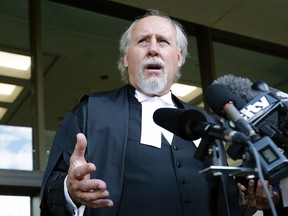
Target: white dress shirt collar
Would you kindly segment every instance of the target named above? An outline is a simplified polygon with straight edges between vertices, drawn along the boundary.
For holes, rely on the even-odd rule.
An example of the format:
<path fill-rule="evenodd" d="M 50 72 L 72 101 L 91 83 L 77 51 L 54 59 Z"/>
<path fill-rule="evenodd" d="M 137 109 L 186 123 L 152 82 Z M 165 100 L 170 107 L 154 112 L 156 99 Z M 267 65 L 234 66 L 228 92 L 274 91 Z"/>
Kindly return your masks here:
<path fill-rule="evenodd" d="M 135 92 L 135 96 L 142 105 L 142 109 L 141 132 L 141 138 L 140 143 L 143 144 L 153 146 L 159 148 L 161 148 L 161 135 L 162 133 L 167 140 L 171 145 L 173 138 L 173 133 L 172 133 L 165 129 L 157 125 L 153 120 L 153 115 L 154 111 L 160 108 L 176 108 L 172 100 L 172 96 L 171 92 L 168 93 L 160 97 L 156 96 L 152 97 L 153 96 L 148 96 L 136 90 Z"/>
<path fill-rule="evenodd" d="M 141 103 L 146 100 L 152 100 L 150 99 L 161 100 L 165 105 L 165 102 L 167 106 L 171 105 L 174 106 L 174 104 L 172 100 L 172 95 L 170 91 L 166 94 L 160 97 L 156 96 L 149 96 L 142 93 L 137 90 L 135 92 L 135 96 L 138 100 Z"/>

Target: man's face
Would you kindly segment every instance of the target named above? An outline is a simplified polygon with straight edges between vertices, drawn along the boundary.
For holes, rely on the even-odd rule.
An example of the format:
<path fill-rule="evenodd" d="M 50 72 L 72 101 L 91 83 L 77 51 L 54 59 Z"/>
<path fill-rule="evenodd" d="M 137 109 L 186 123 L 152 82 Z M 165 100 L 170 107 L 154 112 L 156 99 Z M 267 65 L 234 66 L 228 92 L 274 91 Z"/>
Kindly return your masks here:
<path fill-rule="evenodd" d="M 156 95 L 160 96 L 167 93 L 169 90 L 181 65 L 182 60 L 182 56 L 177 47 L 176 40 L 176 31 L 172 24 L 167 20 L 161 17 L 155 16 L 149 16 L 137 22 L 132 30 L 131 39 L 127 53 L 124 57 L 124 65 L 128 68 L 129 78 L 129 83 L 134 86 L 138 90 L 149 95 Z"/>

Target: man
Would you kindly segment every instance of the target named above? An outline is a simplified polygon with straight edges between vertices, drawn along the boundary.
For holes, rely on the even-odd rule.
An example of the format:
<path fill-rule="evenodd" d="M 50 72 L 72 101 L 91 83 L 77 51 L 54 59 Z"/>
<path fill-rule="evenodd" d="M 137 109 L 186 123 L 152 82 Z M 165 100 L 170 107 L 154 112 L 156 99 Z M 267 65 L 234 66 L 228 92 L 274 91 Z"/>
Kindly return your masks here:
<path fill-rule="evenodd" d="M 204 161 L 196 160 L 193 156 L 197 148 L 194 143 L 185 140 L 161 128 L 154 123 L 152 117 L 154 111 L 161 107 L 195 109 L 207 116 L 207 120 L 213 120 L 206 113 L 179 100 L 170 91 L 170 87 L 180 76 L 179 70 L 184 63 L 187 55 L 187 39 L 181 25 L 155 10 L 151 10 L 143 17 L 135 21 L 123 35 L 120 41 L 120 49 L 122 56 L 118 65 L 124 79 L 128 84 L 119 89 L 94 94 L 84 97 L 80 103 L 67 115 L 57 131 L 51 151 L 50 156 L 43 180 L 41 210 L 42 215 L 57 215 L 130 216 L 181 216 L 187 215 L 200 216 L 231 215 L 235 216 L 240 215 L 236 186 L 232 179 L 226 176 L 217 177 L 210 174 L 199 174 L 200 171 L 210 165 L 209 157 Z M 225 153 L 222 143 L 220 143 L 221 154 Z"/>

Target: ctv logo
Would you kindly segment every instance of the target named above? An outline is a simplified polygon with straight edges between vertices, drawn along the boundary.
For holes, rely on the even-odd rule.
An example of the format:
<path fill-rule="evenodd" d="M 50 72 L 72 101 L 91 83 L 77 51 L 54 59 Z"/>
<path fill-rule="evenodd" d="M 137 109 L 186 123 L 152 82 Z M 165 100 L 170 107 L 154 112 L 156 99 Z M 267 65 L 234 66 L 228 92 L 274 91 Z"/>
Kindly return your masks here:
<path fill-rule="evenodd" d="M 264 96 L 262 96 L 259 100 L 252 104 L 248 104 L 247 106 L 240 110 L 240 112 L 243 118 L 249 121 L 254 120 L 252 119 L 256 118 L 261 115 L 265 112 L 265 108 L 269 106 L 270 105 L 266 97 Z"/>

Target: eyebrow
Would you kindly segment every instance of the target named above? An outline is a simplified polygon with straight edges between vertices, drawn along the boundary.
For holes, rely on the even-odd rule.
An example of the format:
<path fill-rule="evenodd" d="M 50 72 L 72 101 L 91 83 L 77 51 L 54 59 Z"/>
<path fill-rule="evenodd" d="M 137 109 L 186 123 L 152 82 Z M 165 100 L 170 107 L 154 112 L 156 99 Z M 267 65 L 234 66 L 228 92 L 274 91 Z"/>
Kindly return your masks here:
<path fill-rule="evenodd" d="M 168 35 L 162 34 L 156 34 L 156 38 L 158 39 L 159 38 L 164 38 L 168 40 L 173 40 L 173 37 Z M 137 37 L 142 38 L 151 38 L 154 34 L 149 33 L 147 34 L 143 33 L 145 34 L 140 34 L 136 37 L 139 38 Z"/>

